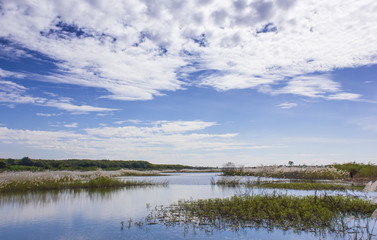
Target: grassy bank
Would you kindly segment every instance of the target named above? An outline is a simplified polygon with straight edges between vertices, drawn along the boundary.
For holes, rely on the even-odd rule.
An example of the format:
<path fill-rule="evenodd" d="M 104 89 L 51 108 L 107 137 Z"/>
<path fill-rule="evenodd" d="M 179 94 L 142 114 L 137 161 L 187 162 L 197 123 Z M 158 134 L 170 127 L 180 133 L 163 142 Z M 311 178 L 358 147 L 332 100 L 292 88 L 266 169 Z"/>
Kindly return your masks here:
<path fill-rule="evenodd" d="M 335 190 L 340 191 L 351 190 L 355 190 L 360 191 L 364 189 L 364 185 L 349 185 L 330 183 L 326 183 L 304 182 L 272 182 L 252 181 L 248 181 L 244 182 L 240 179 L 235 178 L 233 179 L 225 178 L 221 178 L 214 184 L 219 185 L 233 187 L 243 186 L 253 188 L 259 188 L 282 189 L 306 190 L 330 190 L 334 191 Z"/>
<path fill-rule="evenodd" d="M 331 180 L 340 179 L 344 179 L 349 177 L 348 172 L 344 170 L 337 169 L 333 167 L 289 167 L 281 166 L 283 167 L 275 166 L 268 166 L 264 167 L 250 168 L 223 169 L 223 176 L 251 176 L 266 177 L 277 178 L 294 179 L 315 180 L 322 179 Z"/>
<path fill-rule="evenodd" d="M 321 233 L 328 232 L 335 232 L 344 233 L 352 231 L 352 224 L 356 226 L 354 220 L 362 218 L 372 220 L 371 215 L 377 207 L 377 204 L 372 204 L 368 201 L 355 198 L 339 196 L 310 196 L 302 197 L 271 194 L 273 195 L 256 195 L 243 197 L 235 196 L 230 198 L 220 199 L 212 199 L 188 201 L 182 201 L 168 207 L 159 209 L 151 213 L 147 220 L 150 222 L 159 221 L 167 225 L 171 225 L 180 224 L 196 226 L 209 226 L 207 227 L 221 230 L 230 228 L 236 230 L 247 227 L 272 229 L 277 228 L 285 230 L 291 229 L 299 231 L 312 231 Z M 347 221 L 349 218 L 354 222 Z"/>
<path fill-rule="evenodd" d="M 168 183 L 162 183 L 147 181 L 142 181 L 128 180 L 124 181 L 114 178 L 116 176 L 122 176 L 123 172 L 116 171 L 111 174 L 111 172 L 98 171 L 94 172 L 85 172 L 63 171 L 58 171 L 54 172 L 6 172 L 0 173 L 0 192 L 14 192 L 21 191 L 44 190 L 69 189 L 78 188 L 110 188 L 115 187 L 138 186 L 165 185 Z"/>

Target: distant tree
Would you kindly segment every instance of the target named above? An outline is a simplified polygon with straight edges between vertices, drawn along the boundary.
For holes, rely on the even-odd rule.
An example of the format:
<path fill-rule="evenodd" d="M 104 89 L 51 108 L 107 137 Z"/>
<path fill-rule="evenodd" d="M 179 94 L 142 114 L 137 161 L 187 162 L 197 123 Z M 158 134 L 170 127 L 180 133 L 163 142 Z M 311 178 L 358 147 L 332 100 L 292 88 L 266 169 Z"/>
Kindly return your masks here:
<path fill-rule="evenodd" d="M 292 161 L 290 161 L 288 162 L 289 166 L 293 166 L 294 164 L 294 162 Z"/>
<path fill-rule="evenodd" d="M 225 164 L 224 164 L 222 168 L 225 170 L 235 170 L 236 169 L 236 165 L 234 163 L 230 162 L 229 162 Z"/>
<path fill-rule="evenodd" d="M 19 165 L 28 166 L 33 166 L 34 164 L 34 163 L 29 157 L 25 157 L 23 158 L 19 161 Z"/>
<path fill-rule="evenodd" d="M 15 165 L 15 159 L 9 158 L 6 160 L 8 165 Z"/>
<path fill-rule="evenodd" d="M 230 162 L 229 162 L 225 164 L 224 164 L 222 168 L 223 174 L 226 175 L 230 176 L 235 175 L 236 175 L 237 171 L 236 166 L 234 163 Z"/>
<path fill-rule="evenodd" d="M 7 165 L 5 161 L 0 161 L 0 169 L 3 169 L 7 167 Z"/>

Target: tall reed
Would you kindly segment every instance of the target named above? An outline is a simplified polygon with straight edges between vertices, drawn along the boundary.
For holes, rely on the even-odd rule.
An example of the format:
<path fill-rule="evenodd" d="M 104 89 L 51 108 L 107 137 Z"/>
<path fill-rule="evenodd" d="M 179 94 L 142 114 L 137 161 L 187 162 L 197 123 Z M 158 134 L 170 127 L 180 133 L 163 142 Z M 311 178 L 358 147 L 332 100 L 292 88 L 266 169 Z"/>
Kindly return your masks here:
<path fill-rule="evenodd" d="M 133 181 L 129 180 L 125 181 L 119 179 L 113 178 L 114 174 L 116 176 L 122 175 L 122 171 L 115 174 L 111 172 L 100 171 L 90 172 L 60 171 L 47 171 L 45 172 L 6 172 L 0 173 L 0 192 L 20 191 L 37 190 L 47 190 L 71 188 L 99 188 L 116 187 L 150 185 L 165 185 L 168 183 L 161 183 L 146 181 Z"/>
<path fill-rule="evenodd" d="M 298 179 L 305 179 L 309 180 L 322 179 L 334 180 L 335 179 L 343 179 L 348 177 L 348 172 L 331 167 L 287 167 L 269 166 L 264 167 L 260 167 L 251 169 L 243 169 L 245 168 L 228 170 L 222 173 L 226 176 L 249 176 L 270 177 L 275 178 Z"/>

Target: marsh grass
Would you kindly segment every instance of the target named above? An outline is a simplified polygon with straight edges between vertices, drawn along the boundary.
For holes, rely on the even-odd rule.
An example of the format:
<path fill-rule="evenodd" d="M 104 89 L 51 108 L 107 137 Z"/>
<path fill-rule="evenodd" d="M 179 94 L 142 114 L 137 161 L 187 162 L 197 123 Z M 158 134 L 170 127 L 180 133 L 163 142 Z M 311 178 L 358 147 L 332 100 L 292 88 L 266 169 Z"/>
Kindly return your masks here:
<path fill-rule="evenodd" d="M 297 182 L 295 183 L 262 183 L 255 185 L 251 184 L 250 186 L 256 186 L 262 188 L 284 189 L 305 190 L 331 190 L 336 191 L 356 190 L 360 191 L 363 190 L 364 186 L 352 185 L 330 184 L 332 183 L 307 183 L 303 182 L 301 183 Z"/>
<path fill-rule="evenodd" d="M 225 176 L 249 176 L 266 177 L 277 178 L 294 179 L 315 180 L 322 179 L 331 180 L 340 179 L 344 179 L 348 177 L 348 172 L 343 170 L 337 169 L 333 167 L 286 167 L 270 166 L 265 167 L 261 167 L 249 169 L 233 169 L 224 171 L 223 174 Z"/>
<path fill-rule="evenodd" d="M 181 201 L 168 207 L 155 208 L 146 219 L 149 222 L 159 222 L 167 226 L 184 225 L 185 227 L 190 226 L 194 228 L 203 227 L 208 230 L 224 230 L 231 229 L 236 231 L 243 228 L 262 228 L 270 230 L 276 229 L 288 230 L 292 230 L 296 232 L 306 231 L 321 234 L 331 233 L 352 234 L 350 233 L 360 226 L 351 227 L 356 221 L 348 222 L 344 220 L 352 215 L 356 219 L 371 219 L 371 215 L 377 207 L 377 204 L 372 204 L 368 201 L 356 198 L 340 196 L 330 196 L 326 195 L 318 196 L 309 196 L 301 197 L 285 195 L 281 195 L 275 194 L 240 196 L 234 196 L 230 198 Z M 374 233 L 368 227 L 369 236 L 373 236 Z"/>
<path fill-rule="evenodd" d="M 240 178 L 222 178 L 216 181 L 216 185 L 232 187 L 236 187 L 243 186 L 251 188 L 259 188 L 282 189 L 305 190 L 325 190 L 340 191 L 353 190 L 360 191 L 364 189 L 364 186 L 360 185 L 350 185 L 330 183 L 306 182 L 265 182 L 257 180 L 258 181 L 244 181 Z"/>
<path fill-rule="evenodd" d="M 100 174 L 104 176 L 114 177 L 129 176 L 162 176 L 161 171 L 153 170 L 147 171 L 143 171 L 128 169 L 119 169 L 121 170 L 107 171 L 100 171 L 102 170 L 88 172 L 86 173 L 90 175 L 94 173 L 95 174 Z M 82 174 L 85 174 L 85 172 L 82 172 Z"/>
<path fill-rule="evenodd" d="M 353 172 L 355 178 L 362 178 L 377 179 L 377 165 L 373 164 L 361 164 L 353 162 L 349 162 L 351 163 L 337 164 L 336 164 L 333 166 L 337 169 L 342 170 L 348 172 Z"/>
<path fill-rule="evenodd" d="M 100 171 L 90 172 L 60 171 L 55 171 L 53 172 L 6 172 L 0 173 L 0 192 L 30 191 L 31 190 L 50 190 L 63 189 L 86 188 L 111 188 L 116 187 L 139 186 L 167 185 L 167 182 L 160 182 L 128 180 L 124 181 L 113 177 L 124 176 L 122 172 L 117 171 L 116 173 Z"/>

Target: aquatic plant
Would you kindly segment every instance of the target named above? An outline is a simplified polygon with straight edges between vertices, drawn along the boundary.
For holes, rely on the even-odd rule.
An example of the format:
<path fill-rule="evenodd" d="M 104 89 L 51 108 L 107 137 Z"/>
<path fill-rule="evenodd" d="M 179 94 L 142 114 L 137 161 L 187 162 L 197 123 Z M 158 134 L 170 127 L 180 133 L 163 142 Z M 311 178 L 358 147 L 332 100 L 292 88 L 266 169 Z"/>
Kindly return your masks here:
<path fill-rule="evenodd" d="M 369 219 L 374 210 L 377 208 L 377 204 L 371 204 L 369 201 L 350 197 L 321 195 L 323 196 L 311 196 L 301 197 L 276 194 L 266 195 L 234 196 L 230 198 L 220 199 L 192 200 L 181 201 L 167 207 L 156 208 L 146 219 L 151 222 L 158 221 L 168 226 L 182 225 L 195 227 L 204 226 L 210 229 L 216 229 L 220 230 L 231 229 L 236 230 L 247 227 L 272 229 L 277 228 L 285 230 L 291 229 L 298 232 L 303 231 L 312 231 L 320 234 L 324 234 L 328 232 L 345 233 L 353 227 L 349 226 L 355 221 L 345 222 L 346 217 L 354 216 L 358 219 Z M 369 236 L 374 233 L 371 231 Z"/>
<path fill-rule="evenodd" d="M 240 178 L 227 178 L 223 177 L 216 181 L 216 185 L 219 185 L 231 187 L 236 187 L 243 186 L 251 188 L 259 188 L 282 189 L 306 190 L 335 190 L 339 191 L 352 190 L 358 190 L 360 191 L 364 189 L 364 186 L 360 185 L 351 185 L 331 183 L 327 183 L 321 182 L 322 183 L 314 182 L 271 182 L 256 180 L 258 181 L 244 181 Z"/>
<path fill-rule="evenodd" d="M 159 185 L 166 185 L 168 182 L 158 182 L 144 181 L 128 180 L 124 181 L 111 176 L 111 173 L 102 171 L 88 172 L 58 171 L 52 172 L 6 172 L 0 173 L 0 192 L 20 191 L 39 190 L 68 189 L 66 188 L 104 188 L 115 187 L 136 186 Z"/>

